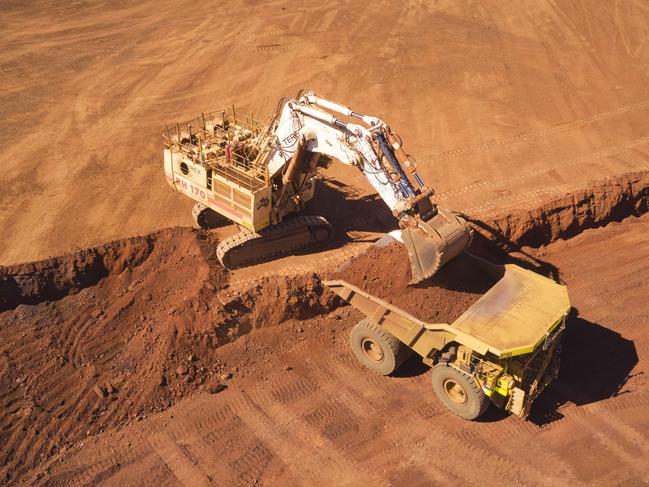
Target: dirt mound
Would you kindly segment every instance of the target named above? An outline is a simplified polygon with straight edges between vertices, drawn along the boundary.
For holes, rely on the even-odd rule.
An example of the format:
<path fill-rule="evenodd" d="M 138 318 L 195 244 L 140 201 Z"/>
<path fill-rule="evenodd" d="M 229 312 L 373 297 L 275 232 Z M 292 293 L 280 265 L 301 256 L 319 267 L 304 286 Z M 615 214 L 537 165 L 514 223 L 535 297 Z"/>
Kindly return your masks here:
<path fill-rule="evenodd" d="M 230 274 L 219 265 L 214 253 L 216 243 L 210 234 L 177 227 L 146 236 L 124 239 L 49 260 L 0 268 L 0 326 L 0 404 L 3 410 L 0 440 L 5 447 L 0 452 L 0 478 L 10 480 L 61 451 L 103 430 L 119 427 L 165 409 L 196 390 L 207 389 L 225 373 L 238 366 L 256 361 L 265 345 L 245 346 L 245 355 L 224 362 L 220 347 L 257 328 L 264 328 L 296 319 L 311 319 L 338 306 L 335 296 L 324 289 L 317 274 L 262 278 L 250 289 L 236 290 L 229 287 Z M 345 279 L 429 322 L 452 322 L 493 284 L 465 255 L 452 260 L 432 280 L 409 288 L 410 270 L 404 247 L 397 245 L 370 251 L 334 277 Z M 647 177 L 643 172 L 598 184 L 548 203 L 534 211 L 520 212 L 477 223 L 484 236 L 503 246 L 540 245 L 647 209 Z"/>
<path fill-rule="evenodd" d="M 648 476 L 642 449 L 647 447 L 647 399 L 649 395 L 649 312 L 641 283 L 649 278 L 649 245 L 637 245 L 648 241 L 649 217 L 640 221 L 626 222 L 587 232 L 582 237 L 550 246 L 546 256 L 566 272 L 579 315 L 572 317 L 564 341 L 560 377 L 541 396 L 533 408 L 531 422 L 506 416 L 491 407 L 482 422 L 470 423 L 452 414 L 432 395 L 429 372 L 414 355 L 399 370 L 396 377 L 384 378 L 362 368 L 349 352 L 348 332 L 358 318 L 348 307 L 294 326 L 282 325 L 282 334 L 267 328 L 219 349 L 223 357 L 240 368 L 230 389 L 216 396 L 196 395 L 161 414 L 121 430 L 95 436 L 25 475 L 25 483 L 37 485 L 120 485 L 131 484 L 252 486 L 257 485 L 367 485 L 421 486 L 426 485 L 637 485 Z M 254 362 L 237 361 L 250 349 L 262 349 Z M 623 253 L 606 252 L 610 245 L 637 253 L 630 262 Z"/>
<path fill-rule="evenodd" d="M 344 280 L 408 312 L 423 321 L 449 323 L 455 320 L 494 284 L 493 280 L 477 266 L 471 257 L 464 255 L 457 257 L 447 264 L 431 278 L 415 286 L 407 285 L 411 279 L 411 269 L 406 248 L 401 244 L 396 242 L 384 247 L 373 247 L 369 251 L 350 262 L 343 268 L 332 274 L 331 278 Z"/>
<path fill-rule="evenodd" d="M 55 300 L 77 292 L 84 288 L 94 285 L 109 274 L 120 273 L 128 267 L 137 267 L 148 257 L 153 248 L 153 236 L 135 237 L 114 242 L 95 248 L 85 249 L 63 256 L 41 261 L 4 267 L 0 267 L 0 311 L 12 309 L 21 304 L 35 304 L 48 300 Z"/>
<path fill-rule="evenodd" d="M 334 294 L 325 292 L 316 276 L 263 279 L 253 288 L 223 301 L 220 294 L 227 292 L 229 275 L 217 262 L 214 252 L 216 244 L 208 234 L 184 228 L 174 228 L 146 236 L 122 240 L 49 260 L 0 269 L 4 313 L 0 314 L 0 403 L 6 412 L 0 442 L 6 446 L 0 454 L 0 463 L 6 466 L 3 473 L 11 476 L 16 469 L 28 468 L 88 435 L 143 418 L 155 411 L 162 411 L 193 390 L 206 388 L 227 369 L 218 356 L 218 347 L 256 328 L 275 325 L 289 318 L 307 318 L 334 307 Z"/>
<path fill-rule="evenodd" d="M 565 239 L 573 237 L 586 229 L 603 226 L 613 221 L 620 221 L 630 216 L 639 216 L 649 211 L 649 171 L 639 171 L 592 182 L 584 189 L 568 193 L 561 197 L 552 199 L 531 210 L 522 210 L 510 212 L 482 221 L 469 218 L 475 230 L 487 240 L 496 243 L 507 250 L 524 246 L 537 247 L 555 242 L 559 239 Z"/>

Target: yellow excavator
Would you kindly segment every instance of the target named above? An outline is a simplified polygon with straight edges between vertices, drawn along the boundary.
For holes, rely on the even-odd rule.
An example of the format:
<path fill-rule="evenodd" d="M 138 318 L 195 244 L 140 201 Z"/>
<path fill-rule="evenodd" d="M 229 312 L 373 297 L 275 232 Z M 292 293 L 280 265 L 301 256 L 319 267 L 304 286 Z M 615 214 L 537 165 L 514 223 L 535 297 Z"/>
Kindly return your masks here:
<path fill-rule="evenodd" d="M 198 226 L 210 227 L 222 216 L 238 224 L 242 231 L 218 243 L 217 256 L 225 268 L 236 268 L 290 253 L 305 247 L 327 242 L 333 235 L 333 228 L 324 217 L 299 215 L 307 202 L 315 197 L 315 177 L 319 168 L 328 166 L 334 161 L 355 166 L 362 172 L 398 220 L 399 230 L 390 233 L 391 237 L 403 243 L 407 248 L 412 270 L 412 284 L 433 276 L 442 265 L 469 247 L 473 232 L 461 217 L 432 203 L 433 190 L 425 185 L 417 173 L 415 161 L 404 151 L 401 138 L 380 118 L 360 114 L 347 107 L 321 97 L 310 91 L 302 91 L 294 98 L 282 98 L 270 123 L 264 124 L 249 116 L 242 116 L 233 108 L 207 114 L 167 129 L 165 133 L 164 166 L 167 180 L 172 187 L 195 200 L 193 215 Z"/>

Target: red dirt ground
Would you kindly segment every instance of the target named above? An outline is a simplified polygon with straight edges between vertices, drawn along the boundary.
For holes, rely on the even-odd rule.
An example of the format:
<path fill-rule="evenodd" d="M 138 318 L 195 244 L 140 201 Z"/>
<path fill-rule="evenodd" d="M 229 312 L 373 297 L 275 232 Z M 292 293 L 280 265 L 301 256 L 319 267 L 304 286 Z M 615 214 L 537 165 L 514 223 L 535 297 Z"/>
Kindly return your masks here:
<path fill-rule="evenodd" d="M 346 486 L 369 482 L 378 485 L 429 485 L 434 483 L 496 485 L 641 485 L 649 480 L 646 401 L 649 396 L 649 332 L 649 313 L 643 285 L 649 277 L 649 220 L 646 216 L 608 225 L 538 250 L 522 250 L 558 270 L 568 285 L 576 311 L 566 333 L 560 378 L 537 401 L 530 422 L 504 416 L 492 409 L 482 422 L 465 422 L 449 412 L 433 397 L 426 370 L 410 360 L 396 377 L 381 377 L 360 367 L 350 354 L 346 336 L 359 316 L 347 307 L 304 321 L 288 320 L 276 326 L 260 328 L 218 349 L 217 358 L 233 375 L 222 392 L 193 394 L 164 411 L 123 426 L 115 423 L 111 414 L 75 418 L 85 408 L 80 405 L 51 425 L 64 424 L 63 434 L 92 427 L 89 437 L 35 450 L 44 454 L 38 461 L 30 451 L 49 431 L 53 439 L 59 430 L 43 421 L 33 427 L 18 414 L 15 420 L 27 429 L 15 428 L 10 438 L 19 453 L 27 453 L 37 465 L 23 464 L 19 476 L 36 485 L 118 485 L 136 482 L 177 485 L 311 485 L 315 483 Z M 99 413 L 111 399 L 100 399 L 93 394 L 89 380 L 81 403 Z M 65 411 L 67 406 L 49 403 L 52 412 Z M 620 258 L 621 251 L 634 249 L 634 258 Z M 206 364 L 210 371 L 220 371 L 199 355 L 199 364 Z"/>
<path fill-rule="evenodd" d="M 348 307 L 335 309 L 341 303 L 323 288 L 317 275 L 262 278 L 244 292 L 229 285 L 230 275 L 213 262 L 214 236 L 187 229 L 171 229 L 147 236 L 118 241 L 51 260 L 2 268 L 0 283 L 6 297 L 0 319 L 2 390 L 2 472 L 5 482 L 48 484 L 124 484 L 146 477 L 152 483 L 247 485 L 374 482 L 383 485 L 422 482 L 478 483 L 485 472 L 503 471 L 493 481 L 541 485 L 567 479 L 573 484 L 606 485 L 648 480 L 645 402 L 649 384 L 645 379 L 649 310 L 643 298 L 649 273 L 648 215 L 582 232 L 569 240 L 556 240 L 559 226 L 574 227 L 565 220 L 555 220 L 548 247 L 519 249 L 511 258 L 566 281 L 576 310 L 566 331 L 561 378 L 537 401 L 529 423 L 492 411 L 479 423 L 465 423 L 448 413 L 430 392 L 424 368 L 413 359 L 392 378 L 375 377 L 359 367 L 348 350 L 348 329 L 362 316 Z M 605 224 L 623 197 L 612 191 L 599 213 L 591 210 L 591 224 Z M 524 238 L 528 217 L 510 218 L 512 234 Z M 641 191 L 630 208 L 645 208 L 649 193 Z M 596 470 L 581 452 L 588 445 L 598 461 Z M 445 448 L 445 462 L 429 462 Z M 553 212 L 555 201 L 533 215 Z M 479 461 L 485 470 L 468 468 Z"/>
<path fill-rule="evenodd" d="M 649 481 L 649 389 L 648 220 L 649 184 L 649 9 L 643 1 L 396 2 L 249 0 L 190 2 L 59 2 L 6 0 L 0 4 L 0 134 L 4 143 L 0 179 L 0 305 L 0 483 L 22 485 L 452 485 L 646 485 Z M 279 98 L 305 87 L 386 121 L 400 134 L 440 205 L 466 213 L 478 234 L 475 251 L 494 255 L 494 242 L 515 261 L 566 281 L 576 310 L 566 333 L 561 376 L 537 403 L 528 423 L 490 411 L 483 422 L 466 423 L 445 410 L 432 394 L 426 369 L 409 361 L 396 377 L 381 378 L 359 367 L 348 350 L 348 332 L 359 316 L 323 291 L 319 280 L 396 224 L 357 169 L 335 164 L 325 171 L 310 213 L 325 215 L 336 226 L 338 240 L 329 248 L 226 273 L 214 266 L 213 242 L 237 230 L 231 225 L 206 235 L 189 230 L 191 202 L 167 188 L 161 166 L 163 126 L 232 104 L 261 116 L 272 113 Z"/>
<path fill-rule="evenodd" d="M 214 388 L 227 369 L 215 350 L 224 344 L 259 327 L 275 325 L 289 317 L 306 318 L 331 309 L 334 301 L 333 293 L 324 293 L 318 280 L 310 276 L 290 279 L 266 278 L 245 294 L 231 297 L 225 306 L 218 294 L 228 287 L 228 274 L 214 258 L 215 241 L 208 235 L 189 229 L 176 228 L 108 244 L 47 261 L 0 268 L 1 309 L 9 309 L 0 315 L 0 385 L 3 405 L 0 461 L 3 473 L 10 478 L 91 435 L 135 421 L 164 410 L 192 391 Z"/>

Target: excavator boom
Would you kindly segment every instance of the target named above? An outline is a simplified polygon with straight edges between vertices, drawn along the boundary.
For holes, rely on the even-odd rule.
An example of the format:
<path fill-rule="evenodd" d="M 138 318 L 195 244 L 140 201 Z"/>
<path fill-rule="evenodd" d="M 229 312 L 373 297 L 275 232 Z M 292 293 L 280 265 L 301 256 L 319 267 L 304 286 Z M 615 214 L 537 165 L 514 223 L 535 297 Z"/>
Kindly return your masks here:
<path fill-rule="evenodd" d="M 269 125 L 265 127 L 251 118 L 244 120 L 234 112 L 204 115 L 197 120 L 166 132 L 165 169 L 169 183 L 201 204 L 194 212 L 197 223 L 213 220 L 205 215 L 211 212 L 222 215 L 248 230 L 221 243 L 217 252 L 224 266 L 234 267 L 269 258 L 330 239 L 332 228 L 322 221 L 298 220 L 293 217 L 314 195 L 314 181 L 318 168 L 327 165 L 333 160 L 359 168 L 398 220 L 400 230 L 390 233 L 407 247 L 411 263 L 413 284 L 433 275 L 443 265 L 468 247 L 472 236 L 471 229 L 461 217 L 432 203 L 433 190 L 425 186 L 417 172 L 415 161 L 404 151 L 400 137 L 380 118 L 360 114 L 347 107 L 321 97 L 312 92 L 302 92 L 295 98 L 283 99 Z"/>

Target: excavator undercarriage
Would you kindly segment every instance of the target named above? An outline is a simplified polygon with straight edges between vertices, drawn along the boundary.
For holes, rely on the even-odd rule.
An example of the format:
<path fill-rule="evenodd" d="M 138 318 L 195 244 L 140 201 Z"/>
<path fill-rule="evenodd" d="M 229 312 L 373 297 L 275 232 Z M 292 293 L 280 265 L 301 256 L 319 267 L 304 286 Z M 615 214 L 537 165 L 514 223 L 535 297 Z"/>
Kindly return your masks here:
<path fill-rule="evenodd" d="M 336 161 L 359 167 L 397 219 L 400 229 L 389 234 L 407 247 L 411 263 L 413 284 L 430 277 L 443 265 L 468 247 L 472 236 L 471 229 L 461 217 L 432 203 L 433 190 L 424 185 L 417 173 L 415 161 L 403 150 L 401 139 L 380 119 L 359 114 L 346 107 L 306 91 L 295 98 L 283 99 L 270 123 L 264 125 L 250 116 L 242 117 L 233 109 L 207 114 L 169 129 L 165 133 L 164 167 L 168 182 L 175 189 L 197 201 L 193 213 L 196 223 L 203 228 L 214 226 L 225 218 L 238 224 L 242 231 L 221 241 L 217 249 L 217 256 L 226 268 L 235 268 L 270 259 L 326 242 L 333 236 L 333 228 L 323 217 L 297 215 L 315 195 L 315 179 L 318 169 Z M 353 119 L 361 120 L 359 124 L 351 123 Z"/>
<path fill-rule="evenodd" d="M 334 231 L 332 226 L 324 217 L 307 215 L 289 218 L 278 224 L 269 226 L 257 232 L 253 232 L 246 229 L 232 236 L 221 241 L 217 249 L 217 257 L 225 267 L 231 269 L 245 266 L 264 261 L 329 241 L 333 235 Z"/>

